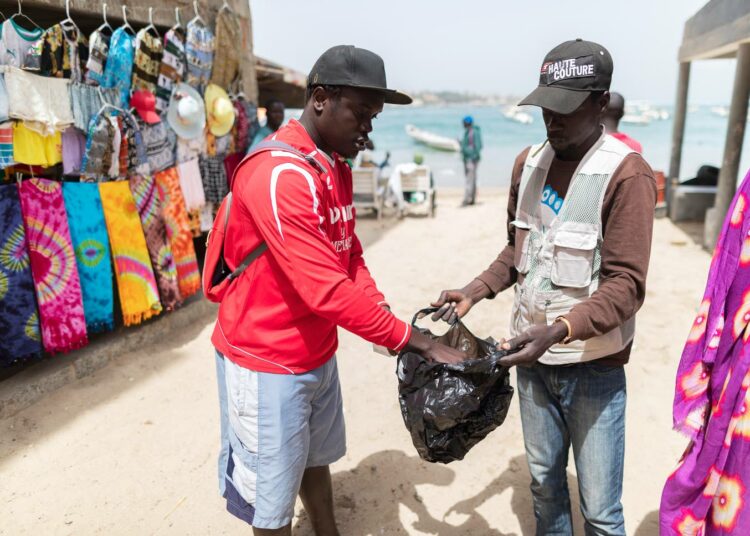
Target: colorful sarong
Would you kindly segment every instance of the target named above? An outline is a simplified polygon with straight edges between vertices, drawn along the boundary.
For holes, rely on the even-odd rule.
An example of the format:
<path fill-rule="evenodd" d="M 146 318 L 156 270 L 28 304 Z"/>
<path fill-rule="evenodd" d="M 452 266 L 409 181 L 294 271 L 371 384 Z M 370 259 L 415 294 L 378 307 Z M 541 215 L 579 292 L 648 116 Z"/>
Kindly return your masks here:
<path fill-rule="evenodd" d="M 81 348 L 88 343 L 80 282 L 60 183 L 44 179 L 29 179 L 20 184 L 20 197 L 32 273 L 34 281 L 41 322 L 42 339 L 45 349 L 50 353 L 65 352 Z"/>
<path fill-rule="evenodd" d="M 41 338 L 35 296 L 34 285 L 30 265 L 17 186 L 14 184 L 0 185 L 0 335 L 0 366 L 6 366 L 20 360 L 40 355 L 42 351 Z"/>
<path fill-rule="evenodd" d="M 170 241 L 177 269 L 180 294 L 184 299 L 196 293 L 200 288 L 200 276 L 187 213 L 185 202 L 180 189 L 179 176 L 176 168 L 170 168 L 155 175 L 156 182 L 162 207 L 162 211 L 167 225 L 167 234 Z"/>
<path fill-rule="evenodd" d="M 159 197 L 154 179 L 150 176 L 138 175 L 132 175 L 129 180 L 131 189 L 141 220 L 151 261 L 155 274 L 162 304 L 167 311 L 172 310 L 181 303 L 176 266 L 169 241 L 167 237 L 167 228 L 162 213 Z"/>
<path fill-rule="evenodd" d="M 82 291 L 84 311 L 88 333 L 94 333 L 112 330 L 114 323 L 114 302 L 113 275 L 111 265 L 111 254 L 98 185 L 89 183 L 69 183 L 63 183 L 63 194 Z"/>
<path fill-rule="evenodd" d="M 137 324 L 159 314 L 162 310 L 157 287 L 139 215 L 127 181 L 99 183 L 101 198 L 114 261 L 115 272 L 124 324 L 127 326 Z"/>
<path fill-rule="evenodd" d="M 750 534 L 750 435 L 750 290 L 750 172 L 736 194 L 714 253 L 705 294 L 683 352 L 677 375 L 673 415 L 675 428 L 690 437 L 691 445 L 677 468 L 667 481 L 663 492 L 660 511 L 660 535 L 689 535 Z"/>

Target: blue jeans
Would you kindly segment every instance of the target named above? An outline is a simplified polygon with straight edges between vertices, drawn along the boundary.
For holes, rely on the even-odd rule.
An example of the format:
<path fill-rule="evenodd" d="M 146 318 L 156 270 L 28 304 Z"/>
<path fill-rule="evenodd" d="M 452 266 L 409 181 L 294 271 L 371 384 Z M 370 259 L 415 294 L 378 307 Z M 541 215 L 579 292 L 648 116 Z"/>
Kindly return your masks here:
<path fill-rule="evenodd" d="M 229 433 L 228 429 L 229 423 L 227 390 L 225 378 L 225 358 L 217 351 L 215 355 L 217 375 L 219 405 L 220 413 L 220 450 L 218 460 L 218 479 L 220 495 L 224 497 L 226 489 L 226 470 L 229 457 Z"/>
<path fill-rule="evenodd" d="M 573 535 L 567 475 L 568 453 L 572 445 L 586 535 L 625 535 L 623 511 L 621 501 L 624 459 L 626 384 L 624 367 L 609 367 L 590 362 L 568 366 L 550 366 L 536 363 L 532 367 L 517 367 L 517 380 L 525 448 L 532 480 L 531 487 L 538 535 Z"/>

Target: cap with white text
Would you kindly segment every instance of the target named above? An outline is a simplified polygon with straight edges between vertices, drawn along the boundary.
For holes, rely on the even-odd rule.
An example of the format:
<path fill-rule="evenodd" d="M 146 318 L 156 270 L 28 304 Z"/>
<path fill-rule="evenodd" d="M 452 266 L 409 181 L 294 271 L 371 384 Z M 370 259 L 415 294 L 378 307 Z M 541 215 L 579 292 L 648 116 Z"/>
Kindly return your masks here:
<path fill-rule="evenodd" d="M 570 114 L 580 107 L 593 92 L 609 91 L 613 72 L 613 62 L 610 54 L 602 45 L 580 39 L 562 43 L 550 51 L 545 58 L 541 68 L 539 86 L 518 104 L 523 105 L 534 105 L 561 114 Z"/>

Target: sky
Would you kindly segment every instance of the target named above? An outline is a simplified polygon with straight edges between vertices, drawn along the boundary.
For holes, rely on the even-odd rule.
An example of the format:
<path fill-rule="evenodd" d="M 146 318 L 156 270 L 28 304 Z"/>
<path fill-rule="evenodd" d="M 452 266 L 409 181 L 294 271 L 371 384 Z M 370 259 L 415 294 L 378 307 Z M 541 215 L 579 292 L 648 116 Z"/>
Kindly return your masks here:
<path fill-rule="evenodd" d="M 329 47 L 338 44 L 351 44 L 377 52 L 384 58 L 389 85 L 404 90 L 452 90 L 501 95 L 525 95 L 538 84 L 538 72 L 545 54 L 560 42 L 578 37 L 598 42 L 609 50 L 614 60 L 613 88 L 630 100 L 641 99 L 660 104 L 672 104 L 676 92 L 677 54 L 685 21 L 705 4 L 705 0 L 380 0 L 373 2 L 350 0 L 250 0 L 253 22 L 255 54 L 306 73 L 320 54 Z M 695 104 L 721 104 L 730 102 L 735 60 L 696 61 L 692 66 L 689 102 Z"/>

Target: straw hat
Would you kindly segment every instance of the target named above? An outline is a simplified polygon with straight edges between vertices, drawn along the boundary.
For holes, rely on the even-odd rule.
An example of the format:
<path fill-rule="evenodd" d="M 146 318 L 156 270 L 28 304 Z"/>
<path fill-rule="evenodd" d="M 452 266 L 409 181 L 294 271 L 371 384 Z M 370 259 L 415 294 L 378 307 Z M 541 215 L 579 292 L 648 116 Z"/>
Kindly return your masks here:
<path fill-rule="evenodd" d="M 167 120 L 170 126 L 179 137 L 186 139 L 193 139 L 199 136 L 203 133 L 206 122 L 206 115 L 204 102 L 199 93 L 189 85 L 184 83 L 178 83 L 173 90 L 170 100 L 167 113 Z"/>
<path fill-rule="evenodd" d="M 206 114 L 209 128 L 212 134 L 218 137 L 228 134 L 234 124 L 235 118 L 235 109 L 225 90 L 219 86 L 214 84 L 209 84 L 205 90 Z"/>

